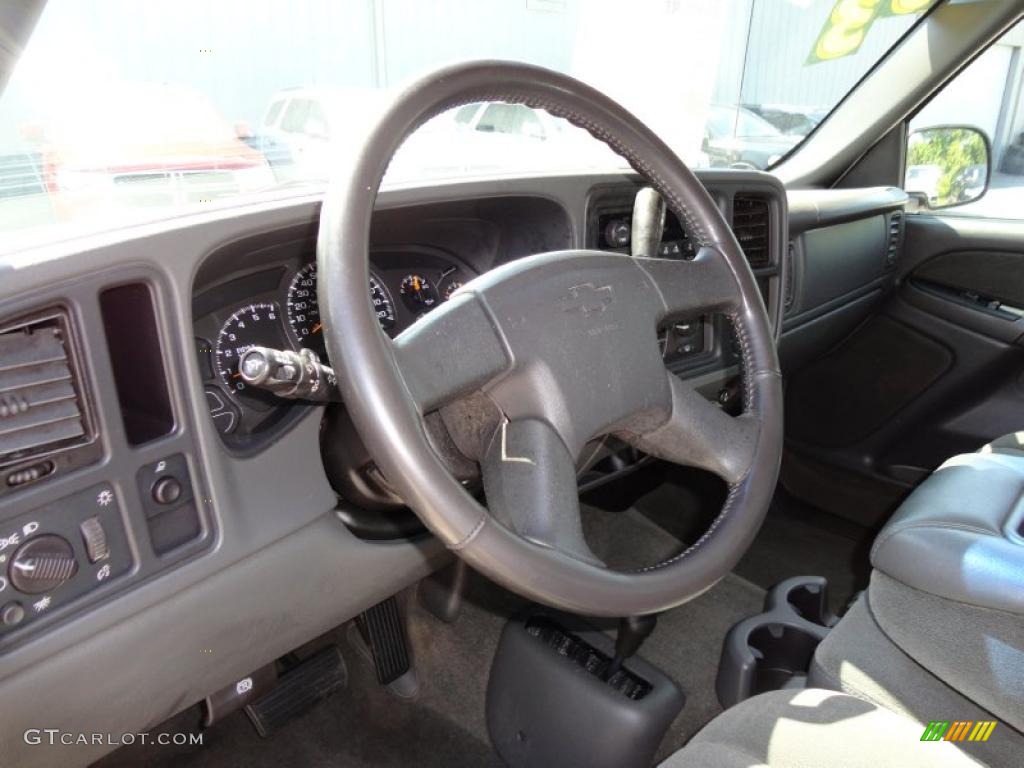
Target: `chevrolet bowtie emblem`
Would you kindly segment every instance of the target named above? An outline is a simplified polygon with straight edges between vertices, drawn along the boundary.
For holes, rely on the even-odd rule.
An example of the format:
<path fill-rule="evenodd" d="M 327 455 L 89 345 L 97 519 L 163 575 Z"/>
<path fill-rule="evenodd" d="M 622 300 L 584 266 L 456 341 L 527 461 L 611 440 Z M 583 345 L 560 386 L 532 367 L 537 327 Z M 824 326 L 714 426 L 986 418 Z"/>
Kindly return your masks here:
<path fill-rule="evenodd" d="M 614 302 L 614 289 L 609 285 L 597 287 L 591 282 L 569 287 L 568 293 L 559 300 L 564 312 L 579 312 L 586 316 L 603 312 Z"/>

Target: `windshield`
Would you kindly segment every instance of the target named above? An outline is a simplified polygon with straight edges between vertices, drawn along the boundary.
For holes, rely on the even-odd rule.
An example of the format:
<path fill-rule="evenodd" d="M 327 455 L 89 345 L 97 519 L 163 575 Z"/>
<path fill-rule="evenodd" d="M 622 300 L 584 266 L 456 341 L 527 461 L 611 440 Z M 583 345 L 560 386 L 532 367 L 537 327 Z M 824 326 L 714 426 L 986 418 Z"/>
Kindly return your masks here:
<path fill-rule="evenodd" d="M 624 104 L 667 141 L 685 161 L 695 167 L 768 168 L 792 151 L 931 4 L 924 0 L 503 0 L 290 0 L 49 0 L 0 100 L 0 236 L 33 227 L 42 239 L 70 224 L 92 229 L 270 194 L 299 194 L 320 189 L 343 153 L 356 151 L 360 137 L 398 86 L 443 64 L 482 58 L 512 59 L 554 68 L 584 80 Z M 543 112 L 516 105 L 475 103 L 436 118 L 410 139 L 391 163 L 385 186 L 476 176 L 625 167 L 624 161 L 584 132 Z"/>

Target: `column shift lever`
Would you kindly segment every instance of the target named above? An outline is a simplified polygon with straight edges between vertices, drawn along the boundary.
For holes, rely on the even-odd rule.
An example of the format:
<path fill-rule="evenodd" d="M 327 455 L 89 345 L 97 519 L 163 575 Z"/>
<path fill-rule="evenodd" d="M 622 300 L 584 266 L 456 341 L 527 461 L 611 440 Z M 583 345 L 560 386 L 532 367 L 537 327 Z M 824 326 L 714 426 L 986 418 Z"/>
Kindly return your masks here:
<path fill-rule="evenodd" d="M 604 675 L 606 679 L 611 678 L 622 666 L 625 661 L 637 653 L 643 643 L 655 628 L 657 620 L 657 614 L 629 617 L 621 619 L 616 637 L 615 656 Z"/>
<path fill-rule="evenodd" d="M 653 187 L 645 186 L 637 192 L 634 203 L 631 232 L 631 256 L 657 258 L 664 230 L 666 206 L 661 195 Z"/>

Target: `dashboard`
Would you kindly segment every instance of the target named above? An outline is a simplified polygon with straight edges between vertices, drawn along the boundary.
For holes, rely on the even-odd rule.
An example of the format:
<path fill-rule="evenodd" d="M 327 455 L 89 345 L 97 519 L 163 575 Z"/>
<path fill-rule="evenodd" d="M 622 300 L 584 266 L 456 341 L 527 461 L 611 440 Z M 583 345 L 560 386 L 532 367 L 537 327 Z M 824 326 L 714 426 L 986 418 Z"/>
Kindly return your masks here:
<path fill-rule="evenodd" d="M 582 199 L 583 231 L 573 232 L 576 214 L 553 201 L 536 195 L 510 195 L 422 204 L 378 211 L 371 235 L 370 276 L 366 294 L 384 333 L 393 338 L 444 302 L 469 281 L 497 265 L 521 256 L 570 246 L 629 253 L 632 207 L 639 183 L 621 182 L 592 185 Z M 258 452 L 310 410 L 302 402 L 285 400 L 246 384 L 238 370 L 240 357 L 253 346 L 296 351 L 308 349 L 329 366 L 318 303 L 314 232 L 309 230 L 272 233 L 230 244 L 209 254 L 200 268 L 193 291 L 194 340 L 209 416 L 223 444 L 240 455 Z M 721 174 L 712 190 L 726 217 L 730 219 L 753 268 L 775 328 L 779 327 L 785 232 L 785 209 L 781 186 L 768 175 Z M 735 373 L 738 348 L 726 319 L 717 315 L 676 318 L 655 331 L 667 366 L 687 379 L 704 375 L 715 398 Z M 668 214 L 658 256 L 669 259 L 693 259 L 696 250 L 686 230 L 674 215 Z"/>
<path fill-rule="evenodd" d="M 54 757 L 46 750 L 20 746 L 20 733 L 44 720 L 87 732 L 144 730 L 444 566 L 452 556 L 421 530 L 367 535 L 344 515 L 347 501 L 327 469 L 344 405 L 325 407 L 248 391 L 236 377 L 238 356 L 250 344 L 314 352 L 325 361 L 313 266 L 321 199 L 313 195 L 225 209 L 84 237 L 1 259 L 0 343 L 20 352 L 33 333 L 61 347 L 67 407 L 76 409 L 63 434 L 36 453 L 0 453 L 0 553 L 14 562 L 25 544 L 41 547 L 63 564 L 59 583 L 12 583 L 9 570 L 0 570 L 0 606 L 13 623 L 0 623 L 0 695 L 22 703 L 5 716 L 2 733 L 16 763 L 34 766 Z M 366 295 L 386 334 L 395 337 L 476 277 L 521 256 L 569 248 L 628 251 L 631 206 L 640 182 L 632 173 L 584 174 L 477 180 L 381 191 L 370 234 L 372 274 Z M 891 234 L 902 200 L 893 195 L 857 193 L 826 206 L 821 191 L 799 201 L 769 174 L 714 170 L 699 175 L 747 253 L 783 354 L 819 355 L 847 323 L 853 323 L 892 281 Z M 676 318 L 660 331 L 667 368 L 720 402 L 736 377 L 735 342 L 723 317 Z M 669 220 L 661 256 L 685 259 L 693 253 L 686 229 Z M 38 690 L 62 690 L 59 700 L 35 695 Z"/>

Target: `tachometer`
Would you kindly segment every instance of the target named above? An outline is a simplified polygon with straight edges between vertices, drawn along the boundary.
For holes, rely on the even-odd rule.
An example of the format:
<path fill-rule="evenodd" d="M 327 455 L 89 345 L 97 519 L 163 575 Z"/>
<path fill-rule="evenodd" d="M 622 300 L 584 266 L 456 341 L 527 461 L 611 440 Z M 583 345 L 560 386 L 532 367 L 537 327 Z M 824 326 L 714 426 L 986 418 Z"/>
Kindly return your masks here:
<path fill-rule="evenodd" d="M 234 396 L 245 400 L 247 404 L 259 407 L 259 404 L 267 405 L 275 401 L 275 397 L 269 393 L 247 387 L 238 372 L 238 361 L 242 354 L 252 346 L 279 348 L 286 346 L 280 319 L 278 305 L 274 303 L 254 303 L 239 309 L 228 318 L 218 335 L 215 353 L 218 374 L 226 387 Z"/>
<path fill-rule="evenodd" d="M 291 282 L 287 296 L 287 308 L 289 324 L 303 347 L 313 350 L 325 364 L 327 357 L 322 324 L 318 304 L 316 262 L 307 265 L 297 272 Z"/>

